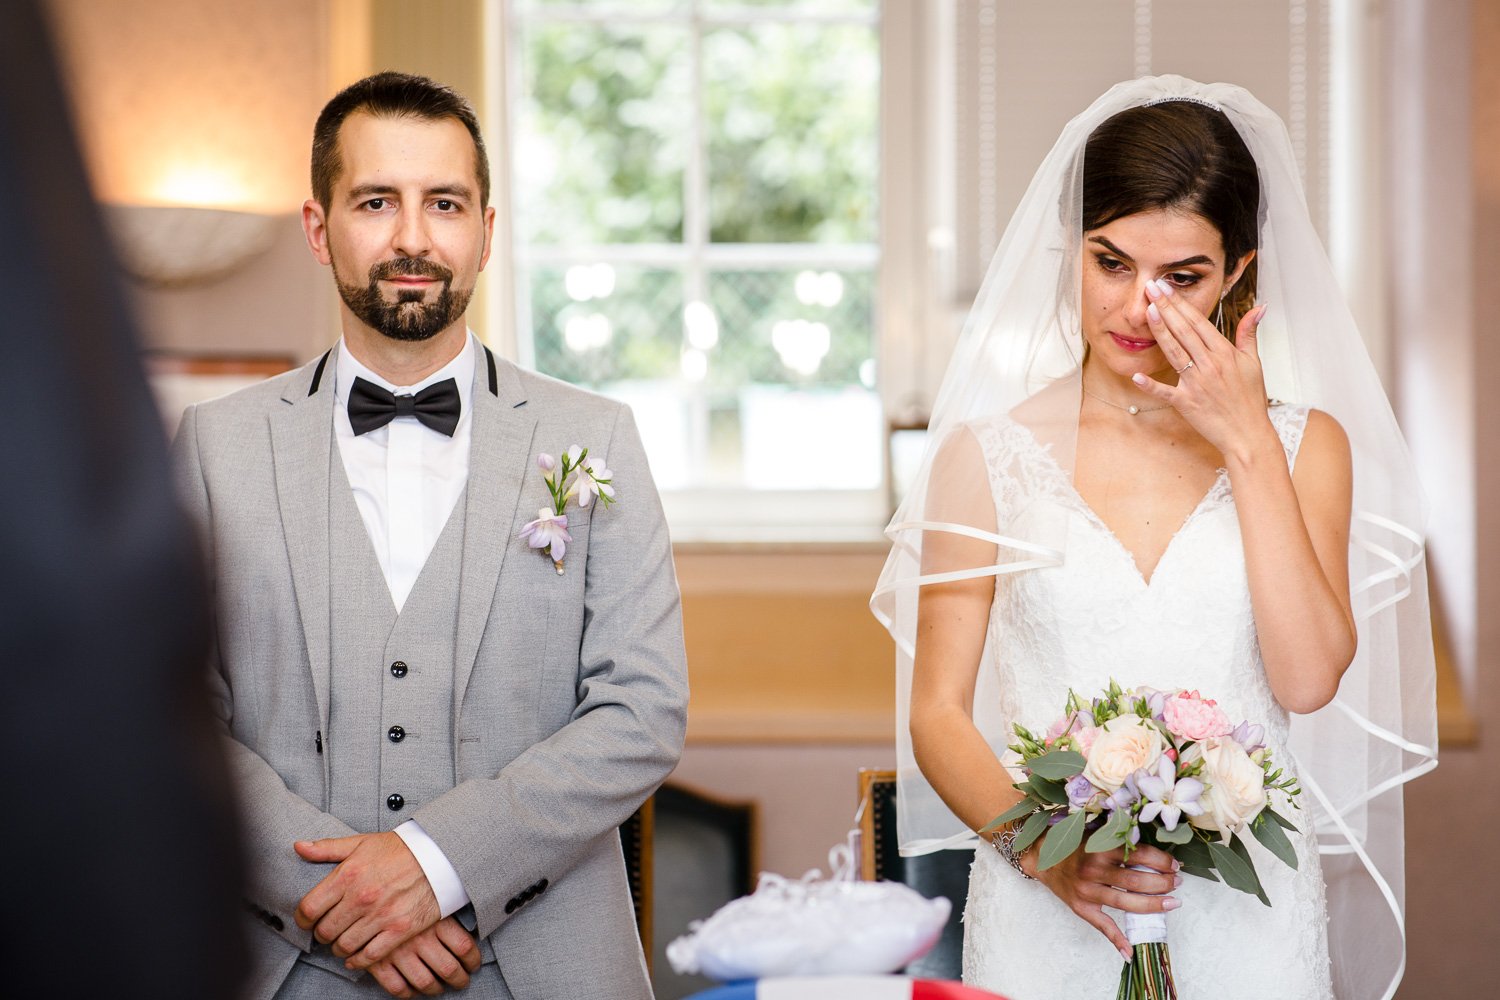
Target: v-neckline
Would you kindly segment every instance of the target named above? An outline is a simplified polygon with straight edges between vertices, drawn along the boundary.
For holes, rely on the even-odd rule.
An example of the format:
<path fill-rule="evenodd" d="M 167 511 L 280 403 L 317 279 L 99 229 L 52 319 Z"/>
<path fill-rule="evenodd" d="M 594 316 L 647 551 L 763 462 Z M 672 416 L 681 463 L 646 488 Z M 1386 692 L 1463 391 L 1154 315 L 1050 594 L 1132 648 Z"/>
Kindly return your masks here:
<path fill-rule="evenodd" d="M 1042 445 L 1030 429 L 1012 418 L 1012 423 L 1025 432 L 1028 438 L 1042 455 L 1086 520 L 1092 524 L 1110 540 L 1129 566 L 1135 578 L 1144 590 L 1149 591 L 1178 539 L 1206 508 L 1219 492 L 1227 477 L 1227 468 L 1219 467 L 1212 483 L 1175 530 L 1153 565 L 1150 577 L 1141 571 L 1139 560 L 1124 544 L 1113 530 L 1082 496 L 1066 472 L 1058 463 L 1048 447 Z"/>

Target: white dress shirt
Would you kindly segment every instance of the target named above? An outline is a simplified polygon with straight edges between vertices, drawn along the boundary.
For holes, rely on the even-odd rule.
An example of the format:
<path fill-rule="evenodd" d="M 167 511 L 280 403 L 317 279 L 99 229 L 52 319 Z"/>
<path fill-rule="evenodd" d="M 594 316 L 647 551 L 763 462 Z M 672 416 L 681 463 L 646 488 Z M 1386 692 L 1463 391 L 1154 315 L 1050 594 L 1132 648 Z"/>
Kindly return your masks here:
<path fill-rule="evenodd" d="M 413 386 L 396 386 L 377 375 L 350 354 L 342 338 L 336 354 L 334 428 L 343 466 L 398 614 L 467 483 L 472 425 L 471 395 L 479 341 L 470 332 L 466 346 L 451 362 Z M 399 395 L 413 394 L 450 377 L 456 380 L 461 406 L 459 422 L 451 438 L 429 428 L 413 417 L 397 417 L 383 427 L 355 436 L 346 407 L 356 376 Z M 432 888 L 445 917 L 469 904 L 469 897 L 451 863 L 416 821 L 408 820 L 395 829 L 419 863 Z"/>

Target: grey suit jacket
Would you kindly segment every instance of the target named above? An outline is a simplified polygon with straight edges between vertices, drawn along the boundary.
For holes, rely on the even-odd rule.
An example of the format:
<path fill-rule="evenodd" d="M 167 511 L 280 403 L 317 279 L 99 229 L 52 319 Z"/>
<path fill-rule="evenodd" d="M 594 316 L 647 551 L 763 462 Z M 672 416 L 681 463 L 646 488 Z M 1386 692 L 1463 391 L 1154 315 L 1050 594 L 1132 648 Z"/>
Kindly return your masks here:
<path fill-rule="evenodd" d="M 678 594 L 664 518 L 630 412 L 619 404 L 481 355 L 476 371 L 451 727 L 456 787 L 411 812 L 447 856 L 470 895 L 479 934 L 488 938 L 514 996 L 614 999 L 649 995 L 616 829 L 668 774 L 681 754 L 688 690 Z M 217 645 L 211 680 L 237 786 L 250 871 L 246 900 L 256 969 L 252 996 L 270 997 L 311 939 L 293 921 L 296 904 L 329 870 L 297 858 L 292 842 L 355 833 L 327 811 L 330 774 L 316 736 L 329 731 L 330 647 L 329 524 L 330 461 L 339 461 L 332 431 L 333 381 L 314 363 L 233 395 L 188 409 L 173 448 L 180 491 L 202 526 L 212 565 Z M 550 499 L 535 463 L 539 452 L 559 453 L 576 442 L 608 460 L 620 498 L 610 509 L 570 510 L 566 574 L 516 536 Z"/>

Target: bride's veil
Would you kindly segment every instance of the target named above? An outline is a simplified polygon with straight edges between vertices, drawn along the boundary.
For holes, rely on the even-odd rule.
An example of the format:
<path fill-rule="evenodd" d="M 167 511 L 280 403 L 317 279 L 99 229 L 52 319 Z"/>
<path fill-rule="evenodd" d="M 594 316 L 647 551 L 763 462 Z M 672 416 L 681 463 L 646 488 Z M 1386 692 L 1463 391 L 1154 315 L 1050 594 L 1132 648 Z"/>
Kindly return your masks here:
<path fill-rule="evenodd" d="M 1257 299 L 1271 306 L 1257 337 L 1269 397 L 1322 409 L 1338 419 L 1349 436 L 1355 472 L 1349 562 L 1359 648 L 1333 703 L 1313 715 L 1293 717 L 1291 746 L 1305 791 L 1301 826 L 1315 828 L 1327 883 L 1334 982 L 1338 997 L 1392 997 L 1405 965 L 1402 785 L 1437 763 L 1433 659 L 1424 555 L 1425 510 L 1411 457 L 1308 213 L 1290 140 L 1280 118 L 1240 87 L 1162 76 L 1118 84 L 1067 125 L 1038 170 L 1004 234 L 952 357 L 929 424 L 928 446 L 917 477 L 886 531 L 893 545 L 871 604 L 895 640 L 897 663 L 898 816 L 901 851 L 909 855 L 975 844 L 974 835 L 944 805 L 915 766 L 908 726 L 918 591 L 926 583 L 1031 571 L 1066 559 L 1066 530 L 1038 511 L 996 513 L 1006 499 L 993 494 L 973 435 L 953 433 L 967 422 L 1007 413 L 1046 446 L 1052 459 L 1070 475 L 1076 438 L 1082 344 L 1078 324 L 1081 161 L 1086 140 L 1100 123 L 1126 108 L 1169 100 L 1191 100 L 1222 109 L 1244 140 L 1258 167 L 1261 193 Z M 995 670 L 980 669 L 974 709 L 976 724 L 999 753 L 1009 737 Z"/>

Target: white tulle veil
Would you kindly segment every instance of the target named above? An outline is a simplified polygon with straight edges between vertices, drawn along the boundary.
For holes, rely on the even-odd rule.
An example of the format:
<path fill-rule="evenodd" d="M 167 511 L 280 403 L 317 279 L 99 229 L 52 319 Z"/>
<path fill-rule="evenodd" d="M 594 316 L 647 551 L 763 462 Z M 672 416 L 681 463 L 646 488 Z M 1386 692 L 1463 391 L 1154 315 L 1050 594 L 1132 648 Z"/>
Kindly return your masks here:
<path fill-rule="evenodd" d="M 1425 512 L 1412 460 L 1309 215 L 1290 140 L 1281 119 L 1242 88 L 1163 75 L 1118 84 L 1067 125 L 1038 170 L 1006 230 L 953 355 L 930 420 L 927 451 L 916 480 L 886 531 L 893 545 L 871 605 L 897 644 L 899 835 L 903 855 L 974 845 L 974 834 L 948 810 L 917 769 L 907 726 L 919 587 L 946 580 L 1026 572 L 1066 560 L 1066 531 L 1043 516 L 999 525 L 983 470 L 956 468 L 942 456 L 951 431 L 966 421 L 1007 412 L 1027 426 L 1071 473 L 1079 404 L 1078 249 L 1081 237 L 1081 165 L 1085 141 L 1098 125 L 1123 109 L 1170 100 L 1191 100 L 1223 110 L 1244 140 L 1258 167 L 1261 188 L 1257 300 L 1272 304 L 1258 337 L 1269 397 L 1328 411 L 1349 433 L 1355 485 L 1348 561 L 1359 648 L 1333 703 L 1313 715 L 1293 717 L 1291 743 L 1321 852 L 1328 893 L 1335 988 L 1340 998 L 1391 998 L 1405 966 L 1402 785 L 1437 763 L 1433 659 L 1424 555 Z M 946 533 L 983 541 L 992 557 L 980 564 L 923 571 L 923 543 Z M 993 670 L 979 671 L 974 720 L 998 753 L 1006 743 Z"/>

